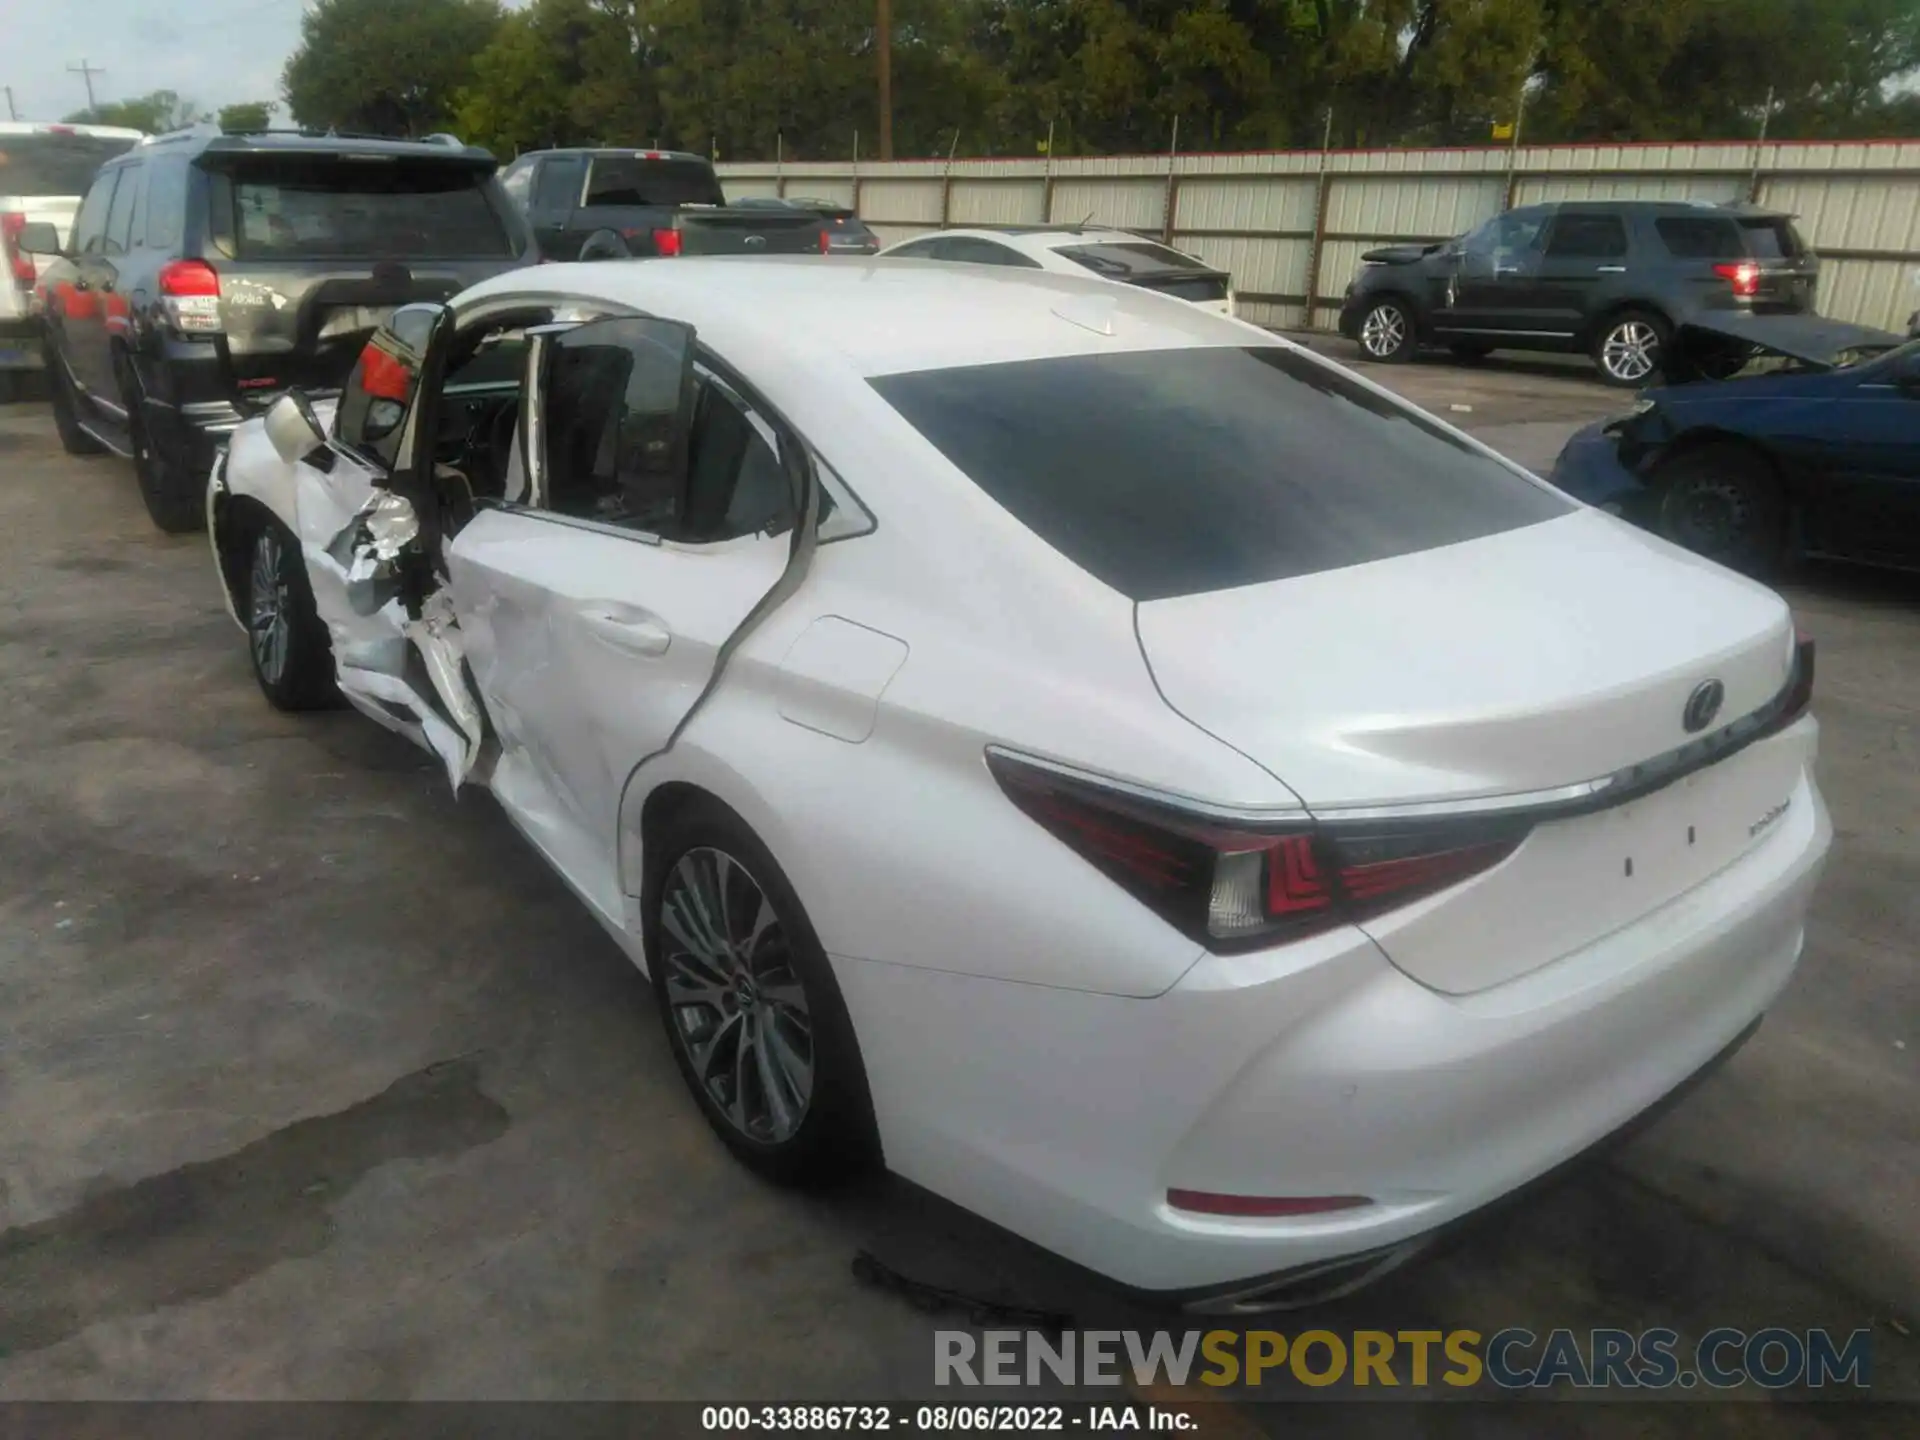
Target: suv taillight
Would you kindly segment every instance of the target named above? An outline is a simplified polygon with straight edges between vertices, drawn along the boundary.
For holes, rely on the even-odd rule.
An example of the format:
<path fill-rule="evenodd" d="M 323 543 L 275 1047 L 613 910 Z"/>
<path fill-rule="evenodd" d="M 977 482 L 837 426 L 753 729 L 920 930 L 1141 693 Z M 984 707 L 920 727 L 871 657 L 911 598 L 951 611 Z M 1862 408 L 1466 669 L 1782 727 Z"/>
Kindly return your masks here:
<path fill-rule="evenodd" d="M 1533 827 L 1529 819 L 1485 819 L 1327 824 L 1308 821 L 1269 828 L 1224 821 L 1152 801 L 997 753 L 988 757 L 993 777 L 1016 806 L 1176 928 L 1214 951 L 1235 951 L 1284 943 L 1404 906 L 1491 868 L 1512 854 Z"/>
<path fill-rule="evenodd" d="M 1752 261 L 1742 261 L 1735 263 L 1722 263 L 1713 265 L 1714 273 L 1729 282 L 1736 297 L 1751 298 L 1757 294 L 1760 277 L 1760 267 Z"/>
<path fill-rule="evenodd" d="M 22 290 L 31 290 L 37 278 L 36 266 L 32 257 L 19 250 L 18 239 L 27 222 L 25 214 L 18 212 L 0 212 L 0 247 L 16 288 Z"/>
<path fill-rule="evenodd" d="M 675 229 L 657 229 L 651 232 L 656 254 L 660 256 L 679 256 L 682 252 L 682 233 Z"/>
<path fill-rule="evenodd" d="M 207 262 L 196 260 L 177 260 L 166 263 L 159 271 L 158 284 L 164 310 L 172 327 L 181 334 L 209 334 L 222 332 L 223 326 L 220 313 L 220 281 L 217 273 Z"/>
<path fill-rule="evenodd" d="M 831 235 L 829 229 L 823 225 L 818 236 L 818 244 L 820 253 L 825 254 L 829 253 L 831 248 Z"/>

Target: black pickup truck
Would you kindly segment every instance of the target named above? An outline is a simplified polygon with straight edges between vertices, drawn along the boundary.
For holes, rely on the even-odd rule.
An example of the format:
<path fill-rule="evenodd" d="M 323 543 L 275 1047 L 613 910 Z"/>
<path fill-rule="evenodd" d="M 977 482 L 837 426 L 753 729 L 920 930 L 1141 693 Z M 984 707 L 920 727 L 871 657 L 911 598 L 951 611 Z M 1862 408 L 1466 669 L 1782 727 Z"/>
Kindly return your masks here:
<path fill-rule="evenodd" d="M 808 211 L 728 206 L 712 164 L 698 155 L 670 151 L 614 149 L 559 149 L 525 153 L 501 173 L 502 185 L 533 226 L 543 257 L 556 261 L 679 255 L 826 253 L 826 234 L 820 215 Z"/>

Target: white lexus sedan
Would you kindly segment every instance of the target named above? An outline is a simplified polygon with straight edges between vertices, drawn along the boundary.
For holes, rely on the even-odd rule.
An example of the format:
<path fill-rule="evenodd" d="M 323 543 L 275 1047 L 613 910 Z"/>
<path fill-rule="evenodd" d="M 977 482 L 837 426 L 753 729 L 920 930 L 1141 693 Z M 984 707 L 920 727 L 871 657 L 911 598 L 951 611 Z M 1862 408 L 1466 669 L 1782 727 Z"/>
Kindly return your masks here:
<path fill-rule="evenodd" d="M 1133 232 L 1094 226 L 1005 226 L 949 229 L 903 241 L 878 252 L 882 257 L 980 264 L 1098 278 L 1186 300 L 1214 313 L 1231 316 L 1238 312 L 1230 275 L 1191 255 Z"/>
<path fill-rule="evenodd" d="M 345 701 L 438 755 L 454 785 L 484 786 L 644 971 L 692 1098 L 740 1158 L 773 1177 L 816 1182 L 876 1162 L 1124 1285 L 1216 1312 L 1298 1301 L 1368 1280 L 1445 1226 L 1596 1144 L 1735 1046 L 1789 981 L 1831 828 L 1813 778 L 1812 655 L 1776 594 L 1587 508 L 1364 380 L 1268 333 L 1147 292 L 1017 269 L 698 259 L 539 267 L 398 312 L 367 348 L 336 409 L 289 398 L 238 431 L 208 493 L 214 557 L 265 695 L 288 710 Z"/>

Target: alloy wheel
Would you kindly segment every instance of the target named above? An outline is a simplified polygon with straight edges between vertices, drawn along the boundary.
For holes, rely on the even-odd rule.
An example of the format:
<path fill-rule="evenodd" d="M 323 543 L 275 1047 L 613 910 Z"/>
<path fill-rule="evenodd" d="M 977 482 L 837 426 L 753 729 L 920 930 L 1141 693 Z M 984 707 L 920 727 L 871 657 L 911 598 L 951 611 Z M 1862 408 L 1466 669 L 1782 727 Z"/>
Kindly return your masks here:
<path fill-rule="evenodd" d="M 1611 377 L 1624 383 L 1634 383 L 1646 379 L 1657 367 L 1660 348 L 1659 336 L 1650 323 L 1639 320 L 1629 320 L 1618 325 L 1606 335 L 1602 348 L 1601 363 Z"/>
<path fill-rule="evenodd" d="M 1373 358 L 1384 359 L 1398 351 L 1405 342 L 1408 324 L 1404 314 L 1397 306 L 1382 304 L 1369 311 L 1363 322 L 1360 335 L 1362 347 Z"/>
<path fill-rule="evenodd" d="M 277 534 L 270 528 L 263 528 L 255 539 L 250 574 L 248 631 L 253 658 L 260 675 L 269 685 L 278 684 L 285 672 L 291 647 L 291 590 L 283 576 L 284 549 Z"/>
<path fill-rule="evenodd" d="M 794 965 L 789 940 L 768 896 L 744 865 L 720 849 L 701 847 L 685 852 L 666 876 L 660 898 L 663 978 L 673 1034 L 702 1090 L 735 1131 L 759 1144 L 778 1145 L 793 1138 L 806 1118 L 814 1084 L 814 1025 L 805 988 Z"/>

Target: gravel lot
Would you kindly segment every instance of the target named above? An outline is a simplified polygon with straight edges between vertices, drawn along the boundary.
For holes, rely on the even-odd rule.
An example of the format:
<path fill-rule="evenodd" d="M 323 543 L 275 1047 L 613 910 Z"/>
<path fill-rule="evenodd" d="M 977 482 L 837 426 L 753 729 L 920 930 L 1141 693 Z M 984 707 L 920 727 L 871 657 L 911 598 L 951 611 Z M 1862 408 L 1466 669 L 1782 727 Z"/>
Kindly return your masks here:
<path fill-rule="evenodd" d="M 799 1198 L 767 1188 L 725 1157 L 680 1089 L 644 983 L 481 793 L 455 799 L 427 760 L 349 711 L 301 720 L 273 713 L 257 694 L 200 541 L 155 533 L 121 461 L 65 457 L 43 403 L 0 406 L 0 1235 L 0 1397 L 230 1397 L 846 1399 L 928 1396 L 934 1319 L 856 1283 L 848 1262 L 864 1246 L 903 1270 L 1009 1300 L 1066 1308 L 1086 1327 L 1158 1324 L 1022 1245 L 892 1181 L 835 1199 Z M 1920 1285 L 1920 581 L 1833 569 L 1802 576 L 1789 593 L 1819 647 L 1824 779 L 1839 835 L 1799 978 L 1753 1042 L 1674 1111 L 1632 1141 L 1356 1299 L 1267 1323 L 1286 1328 L 1623 1327 L 1875 1327 L 1874 1389 L 1920 1399 L 1920 1360 L 1908 1331 Z M 1369 372 L 1537 468 L 1578 425 L 1623 404 L 1570 365 L 1495 360 L 1469 370 L 1428 363 Z M 1863 1419 L 1899 1434 L 1896 1414 L 1677 1405 L 1636 1409 L 1639 1434 L 1859 1433 Z M 1299 1411 L 1251 1402 L 1216 1411 L 1221 1434 L 1285 1430 Z M 1525 1413 L 1445 1408 L 1444 1431 L 1530 1430 Z M 1318 1421 L 1374 1431 L 1352 1407 Z"/>

